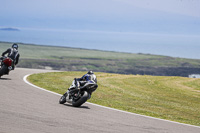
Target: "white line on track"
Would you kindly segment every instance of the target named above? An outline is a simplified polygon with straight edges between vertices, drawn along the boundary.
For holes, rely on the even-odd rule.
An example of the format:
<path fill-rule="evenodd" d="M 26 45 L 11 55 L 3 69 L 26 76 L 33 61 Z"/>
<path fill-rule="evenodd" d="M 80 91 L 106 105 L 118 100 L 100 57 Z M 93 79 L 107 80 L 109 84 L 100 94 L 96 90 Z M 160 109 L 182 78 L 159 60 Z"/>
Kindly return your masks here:
<path fill-rule="evenodd" d="M 143 117 L 154 119 L 158 120 L 163 121 L 169 122 L 182 125 L 193 127 L 200 128 L 200 126 L 196 126 L 188 124 L 181 123 L 168 120 L 157 118 L 149 116 L 142 115 L 134 113 L 129 112 L 116 109 L 115 109 L 108 107 L 107 107 L 100 105 L 92 103 L 87 102 L 85 103 L 100 107 L 116 111 L 129 114 Z M 62 95 L 48 90 L 42 88 L 32 84 L 33 83 L 31 83 L 27 81 L 27 77 L 31 75 L 32 74 L 29 74 L 25 76 L 24 77 L 23 79 L 25 83 L 29 84 L 29 85 L 41 90 L 54 94 L 59 96 L 63 96 Z"/>

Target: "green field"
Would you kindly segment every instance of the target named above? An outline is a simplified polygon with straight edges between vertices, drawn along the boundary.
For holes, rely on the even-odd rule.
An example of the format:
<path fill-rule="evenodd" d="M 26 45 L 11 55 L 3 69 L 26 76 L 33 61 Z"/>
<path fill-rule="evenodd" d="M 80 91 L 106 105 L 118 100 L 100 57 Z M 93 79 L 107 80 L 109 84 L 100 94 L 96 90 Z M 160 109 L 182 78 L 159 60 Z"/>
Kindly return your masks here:
<path fill-rule="evenodd" d="M 20 61 L 18 67 L 29 68 L 47 69 L 51 69 L 69 71 L 84 71 L 91 70 L 100 72 L 104 72 L 124 74 L 134 74 L 147 75 L 170 76 L 182 76 L 186 77 L 190 74 L 199 74 L 200 70 L 200 60 L 194 59 L 175 58 L 167 56 L 156 55 L 144 54 L 125 53 L 108 51 L 92 50 L 76 48 L 64 47 L 42 46 L 38 45 L 24 44 L 19 43 Z M 0 42 L 0 53 L 1 53 L 11 46 L 11 43 Z"/>
<path fill-rule="evenodd" d="M 184 123 L 200 126 L 200 79 L 196 79 L 180 77 L 155 76 L 139 75 L 125 75 L 106 73 L 101 73 L 96 73 L 98 80 L 98 89 L 93 93 L 92 98 L 88 101 L 90 102 L 109 107 L 127 111 L 140 114 L 169 120 Z M 54 72 L 52 73 L 47 73 L 35 74 L 28 77 L 28 80 L 34 84 L 41 87 L 58 93 L 63 94 L 71 84 L 72 80 L 76 77 L 77 78 L 81 76 L 87 72 Z"/>

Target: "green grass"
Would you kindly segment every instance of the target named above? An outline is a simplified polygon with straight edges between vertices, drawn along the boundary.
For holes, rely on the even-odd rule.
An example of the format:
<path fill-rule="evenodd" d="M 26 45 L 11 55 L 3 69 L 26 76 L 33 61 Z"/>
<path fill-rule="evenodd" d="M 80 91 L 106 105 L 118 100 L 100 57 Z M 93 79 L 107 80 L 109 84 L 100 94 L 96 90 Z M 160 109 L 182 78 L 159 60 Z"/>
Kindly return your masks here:
<path fill-rule="evenodd" d="M 167 66 L 165 65 L 174 66 L 179 66 L 184 63 L 187 62 L 191 65 L 200 67 L 200 60 L 194 59 L 175 58 L 167 56 L 156 55 L 146 54 L 138 54 L 130 53 L 116 52 L 108 51 L 94 50 L 75 48 L 65 47 L 47 46 L 41 45 L 27 44 L 18 43 L 19 45 L 19 51 L 21 55 L 21 58 L 26 59 L 77 59 L 91 59 L 96 60 L 94 59 L 101 60 L 108 60 L 110 61 L 115 60 L 120 61 L 124 60 L 125 63 L 130 62 L 137 64 L 140 66 L 144 66 L 148 65 L 153 66 Z M 8 48 L 11 47 L 12 43 L 0 42 L 0 54 Z"/>
<path fill-rule="evenodd" d="M 200 85 L 200 79 L 195 79 L 180 77 L 151 76 L 131 75 L 125 75 L 105 73 L 96 73 L 98 81 L 99 88 L 93 93 L 92 98 L 88 101 L 90 102 L 109 107 L 118 109 L 149 116 L 165 119 L 173 121 L 195 125 L 200 126 L 200 91 L 198 86 Z M 28 80 L 34 84 L 43 88 L 62 94 L 66 91 L 71 84 L 72 80 L 76 77 L 80 77 L 87 72 L 54 72 L 48 73 L 34 74 L 28 77 Z"/>
<path fill-rule="evenodd" d="M 149 56 L 147 55 L 143 55 L 128 53 L 113 52 L 109 51 L 92 50 L 76 48 L 64 47 L 45 46 L 40 45 L 26 44 L 18 43 L 19 45 L 19 50 L 22 56 L 22 58 L 39 59 L 52 59 L 71 58 L 87 58 L 110 59 L 145 59 Z M 10 43 L 0 42 L 0 52 L 2 52 L 8 48 L 11 47 L 12 43 Z M 151 57 L 159 57 L 157 56 L 151 55 L 153 56 Z"/>
<path fill-rule="evenodd" d="M 186 77 L 191 74 L 198 74 L 200 70 L 200 60 L 196 59 L 191 59 L 177 58 L 166 56 L 145 54 L 141 54 L 127 53 L 107 51 L 93 50 L 65 47 L 60 47 L 46 46 L 26 44 L 19 43 L 20 60 L 18 66 L 18 67 L 29 68 L 45 69 L 49 68 L 57 70 L 72 71 L 81 71 L 92 70 L 102 72 L 116 73 L 131 74 L 149 75 L 174 76 L 182 76 Z M 0 42 L 0 54 L 4 51 L 13 44 L 12 43 Z"/>

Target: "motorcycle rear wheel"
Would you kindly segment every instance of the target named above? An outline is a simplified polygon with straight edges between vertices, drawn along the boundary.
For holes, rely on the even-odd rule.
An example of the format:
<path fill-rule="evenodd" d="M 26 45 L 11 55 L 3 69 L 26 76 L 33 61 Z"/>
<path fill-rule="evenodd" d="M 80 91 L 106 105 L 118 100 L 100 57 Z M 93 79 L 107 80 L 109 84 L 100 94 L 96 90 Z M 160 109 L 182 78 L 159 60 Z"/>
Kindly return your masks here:
<path fill-rule="evenodd" d="M 7 68 L 4 64 L 0 69 L 0 77 L 4 75 L 6 71 Z"/>
<path fill-rule="evenodd" d="M 72 105 L 75 107 L 79 107 L 84 103 L 86 102 L 89 96 L 88 92 L 86 91 L 85 90 L 81 97 L 77 100 L 75 102 L 74 98 L 72 101 Z"/>

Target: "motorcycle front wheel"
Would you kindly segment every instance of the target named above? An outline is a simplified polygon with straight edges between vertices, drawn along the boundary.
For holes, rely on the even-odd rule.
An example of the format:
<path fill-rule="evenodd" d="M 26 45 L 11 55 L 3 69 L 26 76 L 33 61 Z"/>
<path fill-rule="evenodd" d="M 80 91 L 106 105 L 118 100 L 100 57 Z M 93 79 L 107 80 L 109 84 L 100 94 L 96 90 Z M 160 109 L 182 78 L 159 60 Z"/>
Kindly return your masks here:
<path fill-rule="evenodd" d="M 60 104 L 64 104 L 66 101 L 66 97 L 64 95 L 60 98 L 59 102 Z"/>

